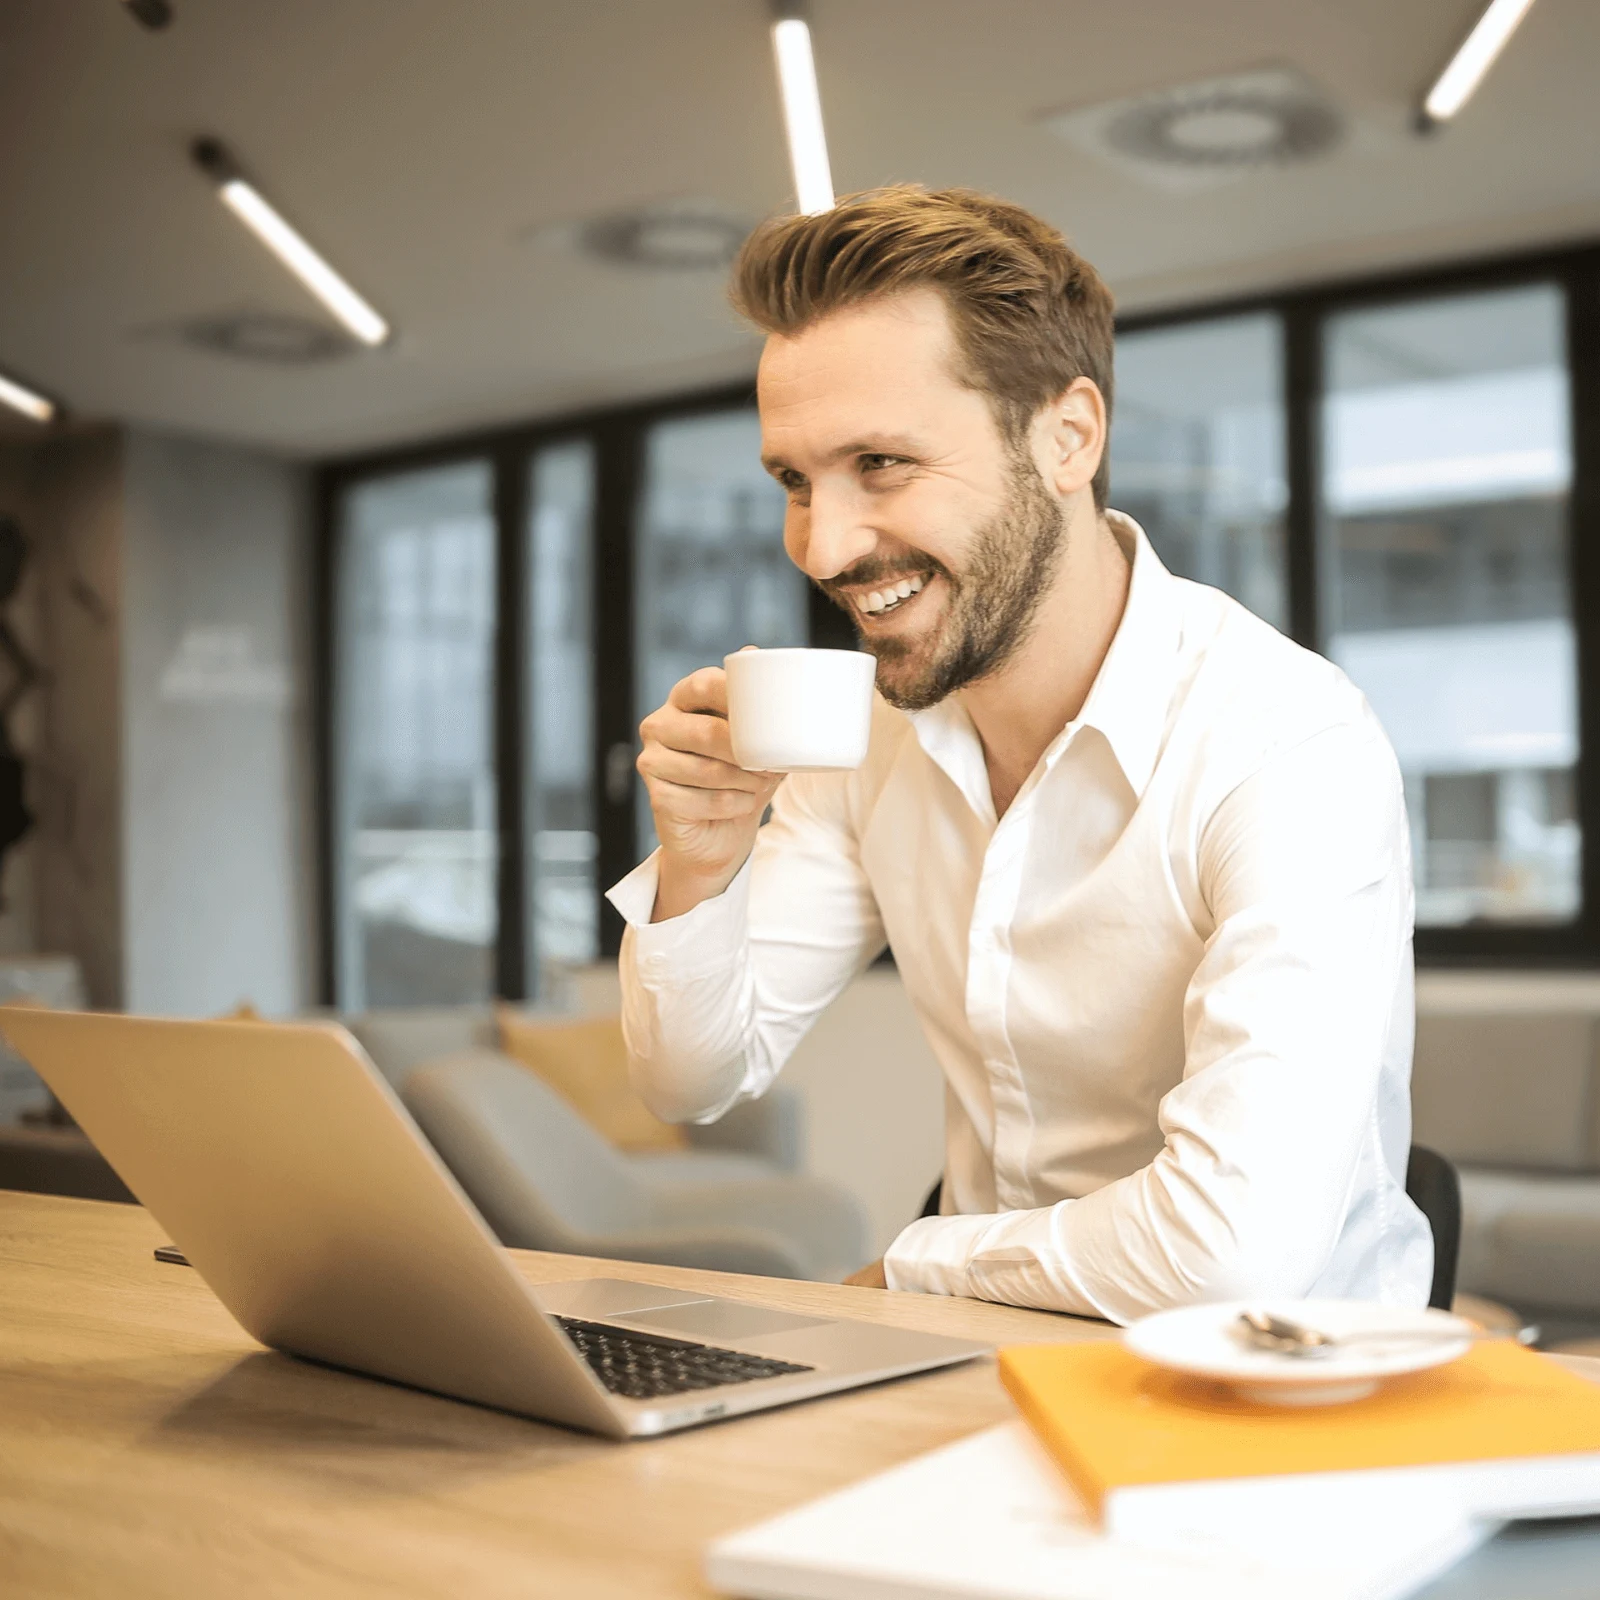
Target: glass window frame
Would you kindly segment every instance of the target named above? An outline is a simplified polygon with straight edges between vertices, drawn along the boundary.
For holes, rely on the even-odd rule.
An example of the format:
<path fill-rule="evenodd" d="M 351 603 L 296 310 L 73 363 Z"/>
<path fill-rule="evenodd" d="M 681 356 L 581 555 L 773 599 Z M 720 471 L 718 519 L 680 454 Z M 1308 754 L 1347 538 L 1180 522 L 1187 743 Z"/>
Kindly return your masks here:
<path fill-rule="evenodd" d="M 752 383 L 745 382 L 661 400 L 597 410 L 320 463 L 316 475 L 314 617 L 316 780 L 319 863 L 320 975 L 324 1001 L 335 1004 L 337 796 L 332 787 L 339 651 L 333 633 L 338 505 L 351 483 L 421 466 L 476 457 L 493 460 L 499 577 L 494 716 L 500 851 L 497 993 L 513 1001 L 531 996 L 526 939 L 528 840 L 524 824 L 527 618 L 526 526 L 530 460 L 543 447 L 583 437 L 594 450 L 594 720 L 592 748 L 598 836 L 597 893 L 634 866 L 636 736 L 633 542 L 648 430 L 657 421 L 755 404 Z M 1324 331 L 1336 313 L 1480 289 L 1554 282 L 1565 292 L 1573 475 L 1568 507 L 1571 603 L 1577 631 L 1579 749 L 1576 804 L 1583 835 L 1581 911 L 1573 924 L 1436 927 L 1417 931 L 1417 960 L 1424 965 L 1600 966 L 1600 240 L 1554 249 L 1347 278 L 1123 317 L 1119 333 L 1267 312 L 1281 319 L 1288 502 L 1284 520 L 1288 634 L 1315 650 L 1324 644 L 1318 510 Z M 855 643 L 848 619 L 813 589 L 809 611 L 811 642 L 837 647 Z M 603 900 L 599 908 L 601 954 L 613 955 L 621 942 L 621 921 Z"/>

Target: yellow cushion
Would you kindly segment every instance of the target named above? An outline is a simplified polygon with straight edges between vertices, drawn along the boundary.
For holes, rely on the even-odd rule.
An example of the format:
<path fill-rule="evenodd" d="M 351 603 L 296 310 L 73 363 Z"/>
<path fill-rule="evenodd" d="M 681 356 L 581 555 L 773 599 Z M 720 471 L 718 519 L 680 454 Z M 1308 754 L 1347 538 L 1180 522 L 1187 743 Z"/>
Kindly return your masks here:
<path fill-rule="evenodd" d="M 628 1077 L 626 1049 L 618 1016 L 562 1023 L 535 1020 L 508 1006 L 497 1007 L 502 1051 L 531 1070 L 572 1105 L 604 1138 L 624 1151 L 682 1150 L 688 1144 L 681 1129 L 657 1119 L 632 1090 Z"/>

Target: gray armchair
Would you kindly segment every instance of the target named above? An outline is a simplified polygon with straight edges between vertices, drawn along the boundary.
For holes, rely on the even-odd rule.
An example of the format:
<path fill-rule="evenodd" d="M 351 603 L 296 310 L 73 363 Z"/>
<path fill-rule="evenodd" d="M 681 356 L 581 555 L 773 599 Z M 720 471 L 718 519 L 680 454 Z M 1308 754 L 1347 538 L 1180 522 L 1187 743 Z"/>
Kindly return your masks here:
<path fill-rule="evenodd" d="M 711 1180 L 653 1174 L 653 1165 L 671 1158 L 623 1157 L 532 1073 L 496 1052 L 474 1048 L 415 1068 L 400 1083 L 403 1102 L 503 1243 L 516 1247 L 792 1278 L 836 1279 L 860 1266 L 866 1254 L 865 1221 L 854 1198 L 834 1184 L 795 1175 L 741 1176 L 742 1166 Z"/>

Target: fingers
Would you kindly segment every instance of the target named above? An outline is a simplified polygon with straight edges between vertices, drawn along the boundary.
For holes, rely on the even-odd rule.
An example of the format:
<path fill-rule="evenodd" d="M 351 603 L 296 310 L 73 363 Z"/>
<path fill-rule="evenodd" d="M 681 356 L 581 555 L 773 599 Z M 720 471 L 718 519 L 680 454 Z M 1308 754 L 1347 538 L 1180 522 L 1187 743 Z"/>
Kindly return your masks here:
<path fill-rule="evenodd" d="M 756 792 L 725 788 L 706 788 L 686 786 L 658 778 L 648 778 L 647 783 L 652 807 L 658 817 L 667 816 L 683 822 L 727 821 L 760 817 L 779 781 L 771 778 Z"/>
<path fill-rule="evenodd" d="M 656 745 L 672 750 L 691 753 L 734 766 L 729 728 L 725 719 L 712 713 L 686 711 L 668 703 L 646 718 L 639 728 L 644 748 Z"/>
<path fill-rule="evenodd" d="M 678 682 L 669 695 L 667 704 L 681 711 L 707 713 L 725 719 L 727 715 L 727 696 L 725 671 L 719 667 L 707 667 L 698 670 Z"/>
<path fill-rule="evenodd" d="M 637 770 L 646 780 L 659 779 L 681 786 L 712 790 L 729 789 L 756 794 L 771 783 L 769 775 L 745 770 L 726 761 L 673 748 L 661 743 L 646 743 L 636 762 Z"/>

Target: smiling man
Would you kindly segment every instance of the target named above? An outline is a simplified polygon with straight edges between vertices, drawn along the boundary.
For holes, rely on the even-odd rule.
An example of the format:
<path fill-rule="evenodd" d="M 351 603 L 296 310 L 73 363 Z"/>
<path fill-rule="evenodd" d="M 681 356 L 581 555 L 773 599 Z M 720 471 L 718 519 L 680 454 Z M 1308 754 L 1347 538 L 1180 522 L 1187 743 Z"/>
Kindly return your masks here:
<path fill-rule="evenodd" d="M 768 337 L 758 376 L 764 461 L 789 496 L 784 540 L 792 560 L 850 615 L 879 667 L 871 750 L 859 771 L 775 778 L 733 765 L 721 669 L 691 674 L 643 724 L 641 757 L 661 848 L 610 895 L 630 924 L 622 949 L 625 1019 L 637 1089 L 666 1119 L 707 1121 L 768 1087 L 816 1015 L 888 944 L 946 1080 L 946 1152 L 940 1214 L 916 1221 L 852 1281 L 1098 1315 L 1118 1321 L 1195 1300 L 1316 1294 L 1424 1304 L 1432 1240 L 1402 1186 L 1409 1142 L 1412 895 L 1400 775 L 1381 728 L 1347 679 L 1218 592 L 1169 575 L 1136 524 L 1107 507 L 1113 332 L 1110 294 L 1055 230 L 1016 206 L 964 192 L 899 187 L 846 198 L 830 213 L 773 220 L 753 234 L 734 269 L 735 304 Z"/>

